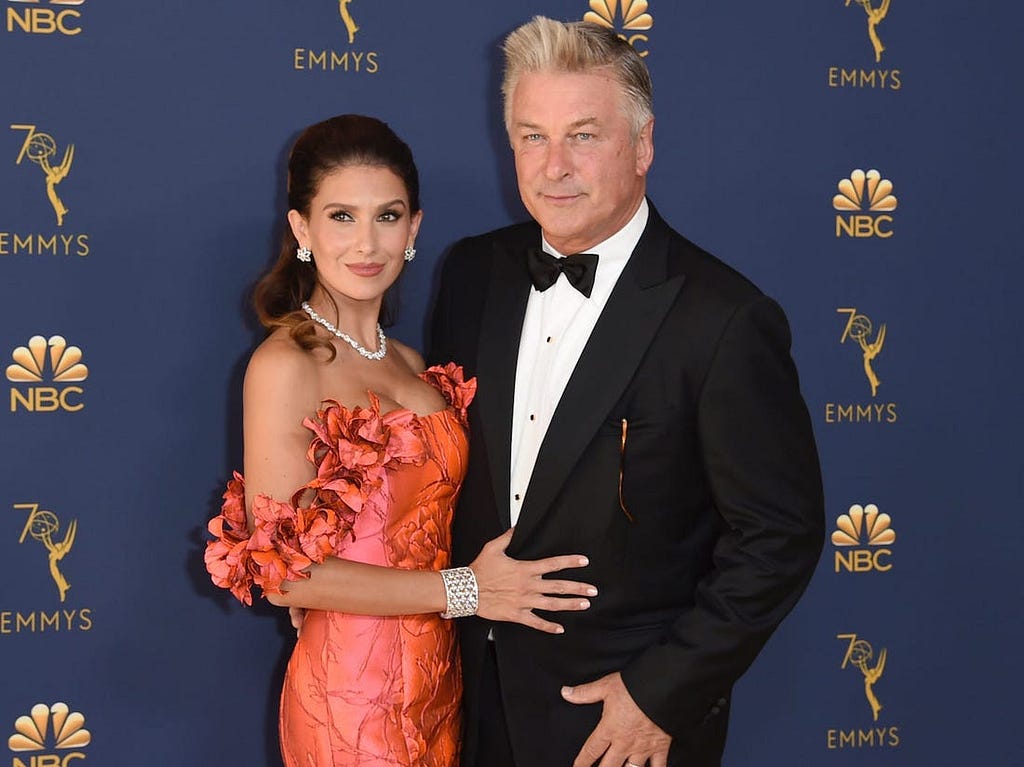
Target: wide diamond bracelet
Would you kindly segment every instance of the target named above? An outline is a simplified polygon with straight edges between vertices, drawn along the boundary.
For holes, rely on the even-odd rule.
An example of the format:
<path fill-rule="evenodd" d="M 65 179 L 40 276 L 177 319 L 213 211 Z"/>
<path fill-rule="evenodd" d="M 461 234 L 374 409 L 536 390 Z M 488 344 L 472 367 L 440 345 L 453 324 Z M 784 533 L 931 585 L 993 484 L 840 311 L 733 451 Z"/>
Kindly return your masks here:
<path fill-rule="evenodd" d="M 475 615 L 478 609 L 479 597 L 478 586 L 475 575 L 470 567 L 451 568 L 440 570 L 445 590 L 447 606 L 446 610 L 439 615 L 443 618 L 450 619 Z"/>

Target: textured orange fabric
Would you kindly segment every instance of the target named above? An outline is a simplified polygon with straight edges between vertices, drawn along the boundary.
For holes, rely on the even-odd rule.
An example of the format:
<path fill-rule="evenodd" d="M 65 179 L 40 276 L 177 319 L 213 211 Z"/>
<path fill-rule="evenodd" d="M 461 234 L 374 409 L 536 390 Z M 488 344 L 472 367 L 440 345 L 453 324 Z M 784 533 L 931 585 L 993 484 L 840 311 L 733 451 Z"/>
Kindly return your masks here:
<path fill-rule="evenodd" d="M 444 394 L 449 407 L 422 417 L 404 409 L 381 414 L 378 400 L 371 396 L 371 407 L 350 410 L 333 402 L 306 423 L 316 435 L 308 453 L 318 472 L 306 489 L 317 490 L 317 499 L 307 508 L 273 501 L 251 537 L 237 531 L 239 494 L 245 492 L 239 475 L 229 484 L 224 511 L 209 527 L 218 537 L 207 550 L 207 564 L 215 583 L 231 590 L 244 602 L 253 583 L 268 591 L 303 576 L 302 568 L 331 555 L 354 561 L 399 568 L 438 570 L 449 566 L 451 516 L 465 472 L 468 451 L 464 413 L 475 392 L 475 380 L 463 382 L 461 368 L 451 365 L 426 371 L 422 376 Z M 359 616 L 334 612 L 308 611 L 285 676 L 280 709 L 281 750 L 287 767 L 413 767 L 454 767 L 459 762 L 461 681 L 454 625 L 435 614 L 386 617 Z"/>

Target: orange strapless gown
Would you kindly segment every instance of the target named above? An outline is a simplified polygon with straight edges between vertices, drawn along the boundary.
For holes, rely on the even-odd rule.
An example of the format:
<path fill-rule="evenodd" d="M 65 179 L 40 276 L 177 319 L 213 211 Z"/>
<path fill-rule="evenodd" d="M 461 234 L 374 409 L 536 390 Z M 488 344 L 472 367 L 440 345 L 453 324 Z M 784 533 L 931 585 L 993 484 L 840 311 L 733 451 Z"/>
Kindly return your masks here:
<path fill-rule="evenodd" d="M 249 603 L 253 583 L 268 591 L 279 590 L 282 581 L 299 579 L 308 566 L 329 556 L 395 568 L 441 570 L 449 565 L 451 516 L 466 469 L 465 410 L 475 393 L 475 379 L 464 383 L 460 367 L 431 368 L 421 376 L 441 391 L 449 407 L 422 417 L 404 409 L 384 413 L 371 393 L 371 408 L 348 409 L 333 402 L 304 423 L 315 433 L 308 454 L 318 474 L 286 504 L 259 495 L 252 503 L 257 527 L 250 536 L 245 526 L 244 489 L 239 474 L 229 485 L 222 514 L 209 524 L 217 539 L 208 545 L 206 559 L 213 581 Z M 280 709 L 281 748 L 286 767 L 398 767 L 454 767 L 459 762 L 461 679 L 454 626 L 436 614 L 378 617 L 309 610 L 286 671 Z M 296 503 L 311 490 L 315 497 L 308 507 Z"/>

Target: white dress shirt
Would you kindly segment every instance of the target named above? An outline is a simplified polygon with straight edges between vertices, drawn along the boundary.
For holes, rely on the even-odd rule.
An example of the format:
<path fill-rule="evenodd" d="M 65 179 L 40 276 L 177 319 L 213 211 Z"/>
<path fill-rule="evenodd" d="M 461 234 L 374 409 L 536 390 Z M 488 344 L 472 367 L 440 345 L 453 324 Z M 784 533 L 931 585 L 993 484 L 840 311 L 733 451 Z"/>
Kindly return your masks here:
<path fill-rule="evenodd" d="M 586 251 L 599 256 L 593 289 L 589 299 L 575 289 L 561 273 L 552 286 L 543 292 L 531 288 L 520 338 L 516 371 L 512 429 L 510 479 L 510 517 L 512 525 L 516 525 L 540 448 L 560 398 L 605 305 L 645 228 L 649 211 L 647 200 L 643 199 L 636 213 L 620 231 Z M 543 250 L 556 257 L 568 255 L 559 253 L 542 237 Z"/>

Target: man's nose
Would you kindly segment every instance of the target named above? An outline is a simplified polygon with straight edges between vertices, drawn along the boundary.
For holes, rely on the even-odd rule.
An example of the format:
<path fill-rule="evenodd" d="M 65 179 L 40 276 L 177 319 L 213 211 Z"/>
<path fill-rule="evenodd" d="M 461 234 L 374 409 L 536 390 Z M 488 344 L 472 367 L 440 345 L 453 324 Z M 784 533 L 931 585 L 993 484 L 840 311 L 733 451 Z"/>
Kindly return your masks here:
<path fill-rule="evenodd" d="M 570 174 L 572 165 L 570 153 L 568 148 L 563 141 L 553 141 L 548 144 L 547 151 L 545 158 L 545 175 L 550 180 L 559 180 Z"/>

